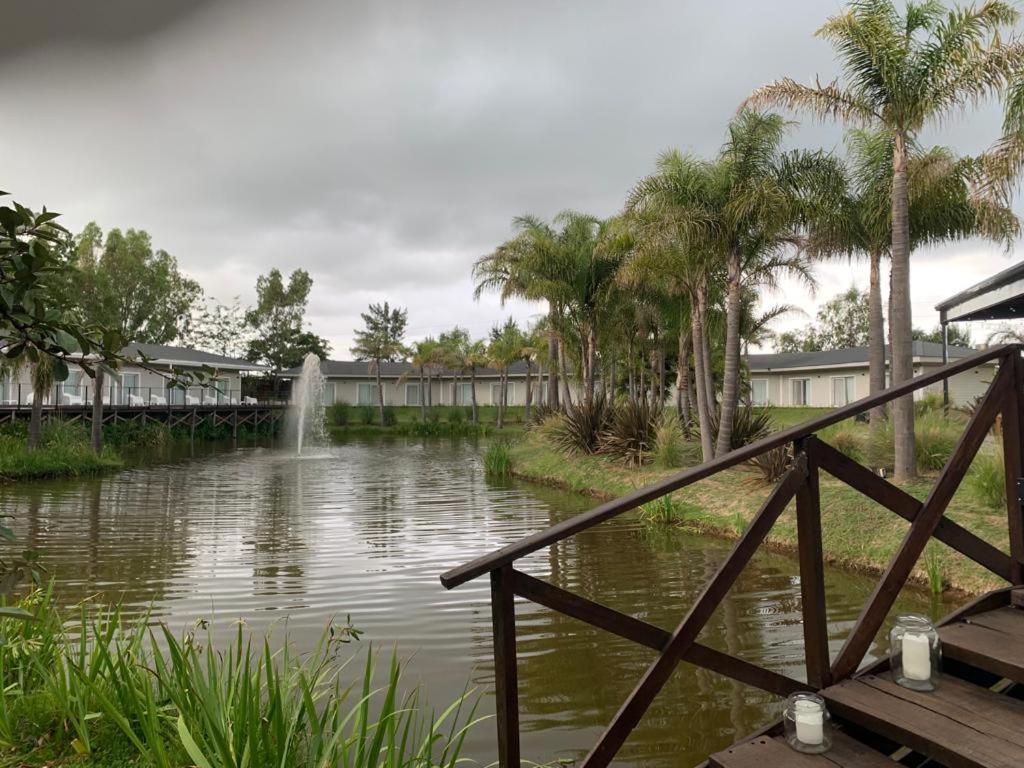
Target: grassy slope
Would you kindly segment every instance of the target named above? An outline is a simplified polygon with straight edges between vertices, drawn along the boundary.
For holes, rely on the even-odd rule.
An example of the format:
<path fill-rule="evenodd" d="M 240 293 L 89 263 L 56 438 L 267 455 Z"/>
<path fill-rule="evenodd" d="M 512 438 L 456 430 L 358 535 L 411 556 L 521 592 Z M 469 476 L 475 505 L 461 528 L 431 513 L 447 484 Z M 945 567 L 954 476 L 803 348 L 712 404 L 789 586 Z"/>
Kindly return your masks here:
<path fill-rule="evenodd" d="M 871 572 L 880 572 L 897 548 L 909 524 L 847 486 L 823 473 L 821 480 L 823 546 L 826 558 L 831 563 Z M 613 498 L 679 471 L 645 467 L 638 471 L 598 456 L 578 456 L 570 458 L 542 443 L 537 435 L 529 435 L 512 447 L 513 474 L 525 479 L 561 486 L 604 499 Z M 745 467 L 736 467 L 674 493 L 672 498 L 701 509 L 689 524 L 717 535 L 735 537 L 739 520 L 749 521 L 769 492 L 757 474 Z M 994 576 L 939 542 L 931 543 L 948 587 L 974 593 L 1004 585 Z M 949 517 L 1005 551 L 1007 538 L 1005 517 L 973 502 L 961 488 L 947 512 Z M 786 550 L 796 547 L 796 525 L 794 507 L 792 503 L 772 531 L 767 541 L 775 547 Z M 903 487 L 922 500 L 931 488 L 930 478 Z M 922 559 L 914 580 L 928 582 Z"/>
<path fill-rule="evenodd" d="M 36 479 L 93 474 L 121 467 L 123 462 L 117 452 L 107 446 L 99 457 L 85 444 L 65 444 L 47 445 L 35 451 L 28 450 L 23 440 L 4 436 L 0 441 L 0 481 Z"/>

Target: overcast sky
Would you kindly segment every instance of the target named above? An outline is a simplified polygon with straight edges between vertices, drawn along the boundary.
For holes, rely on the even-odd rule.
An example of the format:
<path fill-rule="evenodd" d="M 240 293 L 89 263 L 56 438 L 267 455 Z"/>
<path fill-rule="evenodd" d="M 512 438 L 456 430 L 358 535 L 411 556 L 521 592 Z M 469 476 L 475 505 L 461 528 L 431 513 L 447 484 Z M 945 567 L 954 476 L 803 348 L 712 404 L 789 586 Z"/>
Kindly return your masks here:
<path fill-rule="evenodd" d="M 367 303 L 386 299 L 409 309 L 410 340 L 460 324 L 479 336 L 508 312 L 525 321 L 541 310 L 523 303 L 502 310 L 494 298 L 474 302 L 469 274 L 473 260 L 510 235 L 510 218 L 524 211 L 547 217 L 569 207 L 605 216 L 617 212 L 631 184 L 650 170 L 657 153 L 671 146 L 711 155 L 722 142 L 725 124 L 751 89 L 778 76 L 831 78 L 835 73 L 831 50 L 812 33 L 840 3 L 818 0 L 507 2 L 296 0 L 277 2 L 210 0 L 0 0 L 6 27 L 0 54 L 0 91 L 6 111 L 0 133 L 0 186 L 28 205 L 60 210 L 73 231 L 94 219 L 104 228 L 142 227 L 217 299 L 252 301 L 256 275 L 271 268 L 307 268 L 315 280 L 308 320 L 343 359 Z M 914 254 L 912 276 L 914 325 L 934 326 L 934 303 L 1012 263 L 1013 256 L 990 244 L 971 242 Z M 813 315 L 816 305 L 852 284 L 866 285 L 866 263 L 822 265 L 815 297 L 794 285 L 764 301 L 797 303 Z M 986 147 L 998 134 L 999 111 L 989 107 L 929 137 L 968 153 Z M 793 130 L 792 146 L 836 148 L 842 136 L 836 127 L 806 123 Z M 778 328 L 803 324 L 808 318 L 791 317 Z"/>

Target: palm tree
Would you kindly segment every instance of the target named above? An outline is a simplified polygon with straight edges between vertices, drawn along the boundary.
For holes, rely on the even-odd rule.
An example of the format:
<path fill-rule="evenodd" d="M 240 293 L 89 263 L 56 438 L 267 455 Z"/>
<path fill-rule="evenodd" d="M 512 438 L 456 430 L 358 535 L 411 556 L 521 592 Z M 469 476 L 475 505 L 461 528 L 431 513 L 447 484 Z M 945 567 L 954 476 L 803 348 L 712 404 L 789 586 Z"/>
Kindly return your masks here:
<path fill-rule="evenodd" d="M 407 322 L 407 310 L 399 308 L 391 309 L 386 301 L 383 305 L 371 304 L 367 312 L 361 314 L 365 327 L 355 331 L 355 343 L 351 350 L 357 360 L 367 361 L 369 372 L 375 375 L 377 389 L 380 420 L 381 426 L 385 425 L 384 397 L 381 379 L 381 366 L 383 362 L 391 362 L 406 358 L 407 351 L 403 343 L 403 339 Z"/>
<path fill-rule="evenodd" d="M 909 259 L 911 245 L 909 212 L 908 165 L 911 144 L 925 126 L 937 123 L 988 96 L 1001 94 L 1024 63 L 1024 44 L 1014 37 L 1005 40 L 1001 32 L 1012 28 L 1019 16 L 1010 3 L 990 0 L 976 7 L 947 9 L 939 2 L 908 3 L 902 15 L 891 0 L 854 0 L 845 11 L 828 19 L 817 34 L 833 44 L 844 71 L 844 83 L 801 85 L 787 77 L 756 90 L 746 102 L 756 106 L 777 105 L 860 126 L 876 126 L 886 131 L 892 139 L 892 181 L 890 189 L 892 232 L 890 251 L 892 287 L 892 381 L 897 384 L 912 377 Z M 895 476 L 898 481 L 915 477 L 913 403 L 910 395 L 894 401 Z"/>
<path fill-rule="evenodd" d="M 847 133 L 848 162 L 844 174 L 844 192 L 832 218 L 820 221 L 809 239 L 808 250 L 817 256 L 867 256 L 869 264 L 869 390 L 872 395 L 885 387 L 885 346 L 881 283 L 881 263 L 890 253 L 892 233 L 889 194 L 892 176 L 893 140 L 888 131 L 854 129 Z M 975 158 L 959 158 L 949 148 L 935 147 L 925 150 L 912 141 L 908 145 L 907 173 L 910 252 L 921 245 L 979 236 L 1009 245 L 1019 232 L 1019 222 L 1011 209 L 997 200 L 980 197 L 974 193 L 973 180 L 978 162 Z M 884 415 L 884 406 L 871 410 L 872 428 L 878 428 Z"/>
<path fill-rule="evenodd" d="M 476 390 L 476 372 L 479 366 L 486 365 L 488 361 L 487 348 L 486 343 L 482 340 L 475 340 L 468 345 L 465 354 L 465 362 L 470 374 L 471 391 L 472 423 L 478 424 L 478 404 Z"/>
<path fill-rule="evenodd" d="M 32 401 L 27 439 L 27 447 L 31 450 L 37 449 L 41 446 L 42 432 L 42 410 L 44 401 L 48 392 L 53 388 L 55 381 L 55 375 L 52 358 L 46 355 L 39 355 L 37 362 L 31 363 L 30 372 L 30 378 L 32 389 Z"/>
<path fill-rule="evenodd" d="M 425 376 L 427 367 L 432 359 L 436 342 L 431 337 L 414 343 L 409 347 L 410 360 L 413 370 L 418 376 L 419 390 L 419 403 L 421 414 L 421 421 L 425 424 L 427 419 L 426 410 L 427 405 L 425 383 Z M 410 372 L 405 372 L 399 378 L 400 384 L 408 379 Z"/>
<path fill-rule="evenodd" d="M 501 326 L 495 326 L 491 331 L 488 349 L 488 364 L 499 372 L 499 399 L 497 413 L 497 428 L 502 428 L 504 424 L 504 417 L 507 404 L 508 374 L 509 367 L 515 362 L 521 359 L 524 346 L 524 338 L 522 332 L 511 317 Z"/>

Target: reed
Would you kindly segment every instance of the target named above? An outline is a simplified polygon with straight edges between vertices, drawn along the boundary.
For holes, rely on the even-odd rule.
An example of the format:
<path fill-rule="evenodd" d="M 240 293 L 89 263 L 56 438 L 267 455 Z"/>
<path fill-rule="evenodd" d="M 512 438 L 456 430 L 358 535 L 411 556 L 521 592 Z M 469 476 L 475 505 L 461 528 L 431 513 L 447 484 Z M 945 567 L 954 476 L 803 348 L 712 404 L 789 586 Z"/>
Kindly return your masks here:
<path fill-rule="evenodd" d="M 312 653 L 297 654 L 286 637 L 276 650 L 268 637 L 255 638 L 240 622 L 229 642 L 219 647 L 208 625 L 201 624 L 179 636 L 163 625 L 149 626 L 146 619 L 130 621 L 116 608 L 91 613 L 82 608 L 77 620 L 66 625 L 51 607 L 49 591 L 36 591 L 20 603 L 33 619 L 0 618 L 0 743 L 17 764 L 87 755 L 101 766 L 110 754 L 129 754 L 140 764 L 163 768 L 240 768 L 244 766 L 390 768 L 413 765 L 452 768 L 459 761 L 467 731 L 477 723 L 475 699 L 468 690 L 440 713 L 426 707 L 417 688 L 403 688 L 400 661 L 394 651 L 383 670 L 378 669 L 378 655 L 372 650 L 349 652 L 346 647 L 360 635 L 350 624 L 330 626 Z"/>
<path fill-rule="evenodd" d="M 503 440 L 496 440 L 488 445 L 483 458 L 486 477 L 493 479 L 506 479 L 512 475 L 512 460 L 508 442 Z"/>

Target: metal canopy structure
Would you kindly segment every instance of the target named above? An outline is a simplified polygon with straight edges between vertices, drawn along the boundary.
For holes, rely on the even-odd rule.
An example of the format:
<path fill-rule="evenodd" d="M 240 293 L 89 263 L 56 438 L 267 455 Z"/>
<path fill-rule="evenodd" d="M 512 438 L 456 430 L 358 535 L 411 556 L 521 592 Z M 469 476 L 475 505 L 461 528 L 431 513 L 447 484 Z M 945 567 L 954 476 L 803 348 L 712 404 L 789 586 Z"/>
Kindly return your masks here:
<path fill-rule="evenodd" d="M 955 322 L 1024 319 L 1024 262 L 1020 262 L 984 280 L 937 304 L 935 308 L 939 313 L 942 332 L 943 363 L 948 363 L 948 325 Z M 943 381 L 944 404 L 949 408 L 948 381 Z"/>

